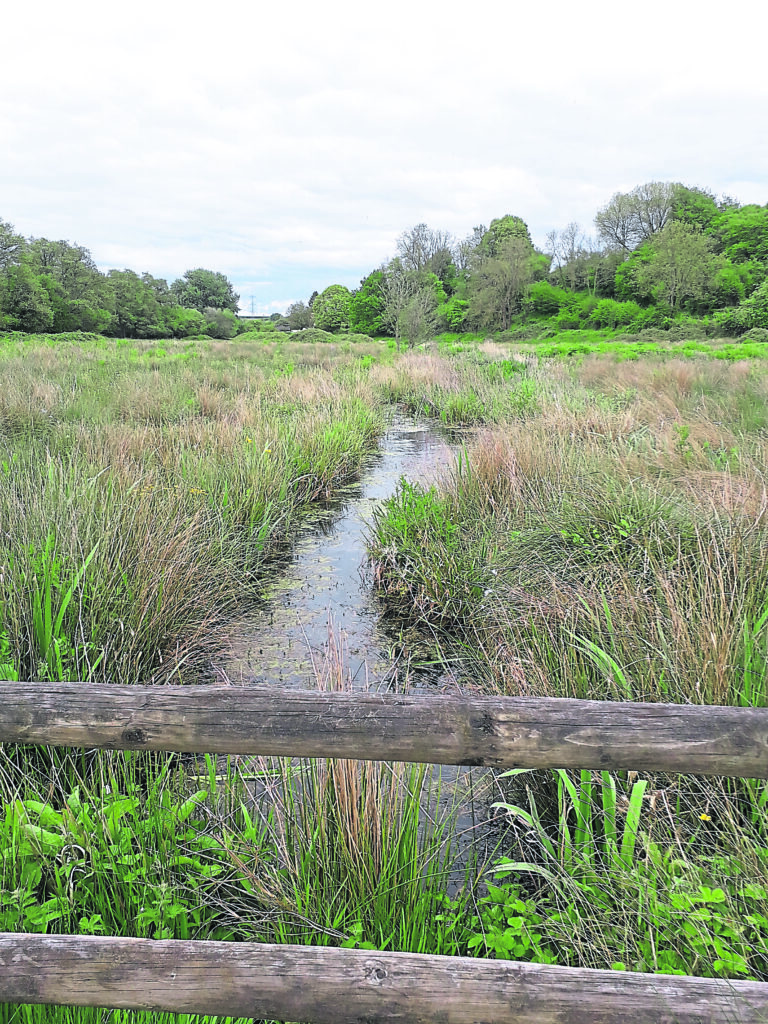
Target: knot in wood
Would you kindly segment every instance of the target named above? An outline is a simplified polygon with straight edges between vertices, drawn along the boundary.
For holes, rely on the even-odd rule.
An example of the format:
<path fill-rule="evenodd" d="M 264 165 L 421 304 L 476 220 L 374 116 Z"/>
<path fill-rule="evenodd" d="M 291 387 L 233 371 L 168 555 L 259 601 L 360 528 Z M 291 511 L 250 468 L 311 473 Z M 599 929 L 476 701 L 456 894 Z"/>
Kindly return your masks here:
<path fill-rule="evenodd" d="M 367 981 L 373 985 L 380 985 L 387 976 L 387 970 L 379 964 L 373 963 L 366 965 L 366 971 L 365 976 Z"/>

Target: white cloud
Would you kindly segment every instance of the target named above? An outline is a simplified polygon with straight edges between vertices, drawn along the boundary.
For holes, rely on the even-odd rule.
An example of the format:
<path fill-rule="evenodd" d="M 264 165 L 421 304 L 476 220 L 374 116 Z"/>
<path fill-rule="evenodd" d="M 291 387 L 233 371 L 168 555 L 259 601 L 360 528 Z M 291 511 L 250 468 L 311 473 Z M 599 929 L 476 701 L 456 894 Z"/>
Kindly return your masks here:
<path fill-rule="evenodd" d="M 136 0 L 128 9 L 77 0 L 67 5 L 42 0 L 4 11 L 3 93 L 0 97 L 0 214 L 27 234 L 67 237 L 90 247 L 101 266 L 128 266 L 172 278 L 199 264 L 228 273 L 241 293 L 257 288 L 265 309 L 288 293 L 302 296 L 335 280 L 351 285 L 393 252 L 398 233 L 422 220 L 460 235 L 509 211 L 524 216 L 539 241 L 549 228 L 577 219 L 588 231 L 597 208 L 615 192 L 648 180 L 675 179 L 733 193 L 743 201 L 768 202 L 768 86 L 762 50 L 767 18 L 763 4 L 748 0 L 735 19 L 714 24 L 687 3 L 653 0 L 635 7 L 595 0 L 589 8 L 557 0 L 544 7 L 476 5 L 458 15 L 402 0 L 367 8 L 348 2 L 241 6 L 225 0 L 212 9 L 175 1 Z"/>

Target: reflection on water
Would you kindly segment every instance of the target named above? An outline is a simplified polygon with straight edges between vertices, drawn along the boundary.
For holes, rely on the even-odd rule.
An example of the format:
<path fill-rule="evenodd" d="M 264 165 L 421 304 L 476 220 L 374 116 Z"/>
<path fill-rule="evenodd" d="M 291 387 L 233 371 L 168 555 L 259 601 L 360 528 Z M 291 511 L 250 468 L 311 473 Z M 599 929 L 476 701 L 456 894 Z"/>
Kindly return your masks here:
<path fill-rule="evenodd" d="M 213 664 L 217 676 L 239 686 L 250 683 L 316 688 L 314 665 L 322 664 L 327 650 L 329 623 L 341 635 L 346 652 L 345 663 L 355 687 L 364 688 L 390 680 L 397 670 L 391 655 L 392 637 L 381 622 L 381 610 L 366 574 L 365 531 L 375 504 L 393 493 L 402 475 L 413 481 L 427 481 L 453 459 L 453 449 L 433 425 L 398 418 L 386 433 L 380 449 L 356 482 L 342 489 L 332 502 L 312 513 L 295 542 L 292 559 L 272 585 L 266 588 L 263 604 L 238 619 L 228 630 L 224 651 Z"/>

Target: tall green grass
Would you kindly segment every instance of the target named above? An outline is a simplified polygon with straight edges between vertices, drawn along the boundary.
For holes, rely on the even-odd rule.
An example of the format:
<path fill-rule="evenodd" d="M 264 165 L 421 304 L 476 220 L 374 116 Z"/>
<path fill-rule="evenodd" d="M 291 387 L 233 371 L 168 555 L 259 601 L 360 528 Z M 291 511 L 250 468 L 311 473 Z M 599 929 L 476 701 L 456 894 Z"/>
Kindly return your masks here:
<path fill-rule="evenodd" d="M 508 402 L 518 379 L 485 373 L 484 429 L 466 435 L 463 451 L 440 484 L 427 487 L 404 482 L 374 515 L 368 546 L 384 611 L 408 622 L 442 657 L 453 678 L 503 694 L 764 706 L 768 703 L 768 546 L 765 468 L 768 453 L 762 421 L 768 378 L 760 369 L 671 359 L 637 364 L 588 360 L 571 368 L 528 364 L 524 372 L 536 389 L 538 404 L 515 414 Z M 518 833 L 470 921 L 468 947 L 481 954 L 570 965 L 768 979 L 768 791 L 764 782 L 558 772 L 510 778 L 511 796 L 500 805 Z M 502 367 L 509 352 L 494 343 L 453 360 L 435 357 L 387 369 L 387 382 L 402 394 L 476 394 L 483 357 Z M 467 424 L 484 420 L 470 413 Z"/>
<path fill-rule="evenodd" d="M 358 359 L 351 356 L 331 371 L 310 367 L 279 375 L 259 347 L 265 366 L 243 360 L 243 350 L 196 349 L 194 371 L 185 360 L 134 355 L 117 345 L 51 347 L 26 340 L 23 346 L 0 347 L 0 367 L 4 385 L 0 402 L 0 521 L 14 526 L 0 535 L 0 635 L 4 637 L 2 659 L 10 674 L 30 679 L 177 680 L 189 675 L 190 665 L 203 657 L 213 629 L 245 594 L 258 594 L 264 567 L 285 543 L 308 506 L 353 476 L 374 446 L 384 423 Z"/>

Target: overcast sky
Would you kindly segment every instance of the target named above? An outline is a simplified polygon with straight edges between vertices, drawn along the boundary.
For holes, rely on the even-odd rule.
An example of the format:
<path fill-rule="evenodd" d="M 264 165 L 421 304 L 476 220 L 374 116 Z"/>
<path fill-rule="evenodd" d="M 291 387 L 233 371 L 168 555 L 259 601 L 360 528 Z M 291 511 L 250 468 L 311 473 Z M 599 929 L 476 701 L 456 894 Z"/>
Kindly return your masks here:
<path fill-rule="evenodd" d="M 761 0 L 708 9 L 689 0 L 646 0 L 640 3 L 552 1 L 542 4 L 478 2 L 456 6 L 401 0 L 365 5 L 355 1 L 185 4 L 172 0 L 137 0 L 119 5 L 87 0 L 3 4 L 0 70 L 0 215 L 24 235 L 64 238 L 89 247 L 101 269 L 130 267 L 172 280 L 197 265 L 224 272 L 233 281 L 243 308 L 272 313 L 334 282 L 356 287 L 361 277 L 393 254 L 398 233 L 422 221 L 460 236 L 506 212 L 524 217 L 539 245 L 549 230 L 576 219 L 590 232 L 594 214 L 613 194 L 650 180 L 677 180 L 733 195 L 742 202 L 768 203 L 768 73 L 765 61 L 768 6 Z"/>

